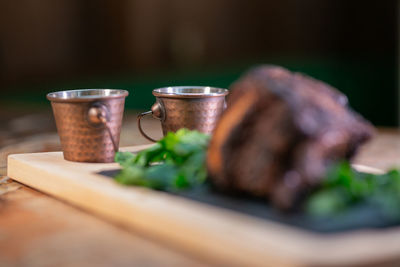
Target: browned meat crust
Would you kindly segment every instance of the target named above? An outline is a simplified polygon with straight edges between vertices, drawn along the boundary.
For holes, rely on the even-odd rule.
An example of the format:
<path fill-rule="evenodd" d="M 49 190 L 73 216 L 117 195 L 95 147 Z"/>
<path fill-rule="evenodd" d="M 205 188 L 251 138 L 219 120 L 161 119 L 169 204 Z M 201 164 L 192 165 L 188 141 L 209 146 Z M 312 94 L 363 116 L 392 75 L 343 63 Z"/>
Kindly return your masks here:
<path fill-rule="evenodd" d="M 227 108 L 215 129 L 208 153 L 208 167 L 212 183 L 218 188 L 227 191 L 248 193 L 255 196 L 268 198 L 276 205 L 282 208 L 292 208 L 297 199 L 310 189 L 319 184 L 328 166 L 337 159 L 350 159 L 355 153 L 358 147 L 370 138 L 374 130 L 372 125 L 348 107 L 346 96 L 331 86 L 302 74 L 294 73 L 278 66 L 261 66 L 251 70 L 232 85 Z"/>

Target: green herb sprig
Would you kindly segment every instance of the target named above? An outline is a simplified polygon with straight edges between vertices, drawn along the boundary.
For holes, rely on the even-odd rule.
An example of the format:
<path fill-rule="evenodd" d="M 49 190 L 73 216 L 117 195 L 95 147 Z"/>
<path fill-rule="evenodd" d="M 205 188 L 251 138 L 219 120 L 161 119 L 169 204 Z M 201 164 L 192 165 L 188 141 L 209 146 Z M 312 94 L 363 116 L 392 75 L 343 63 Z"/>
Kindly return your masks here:
<path fill-rule="evenodd" d="M 154 145 L 147 149 L 134 154 L 127 152 L 118 152 L 114 160 L 121 165 L 122 169 L 115 179 L 119 183 L 127 185 L 135 185 L 142 186 L 159 190 L 175 191 L 181 189 L 189 188 L 203 183 L 207 177 L 206 160 L 206 153 L 210 137 L 197 131 L 192 131 L 185 129 L 179 129 L 176 133 L 170 132 L 163 138 Z"/>
<path fill-rule="evenodd" d="M 120 184 L 141 186 L 161 190 L 172 191 L 172 192 L 195 187 L 204 183 L 207 177 L 206 160 L 206 153 L 210 137 L 200 132 L 182 129 L 174 133 L 169 133 L 154 145 L 136 154 L 128 152 L 118 152 L 115 159 L 123 168 L 115 178 Z M 352 168 L 349 162 L 343 161 L 332 166 L 328 171 L 320 186 L 306 198 L 303 206 L 306 213 L 315 216 L 333 216 L 347 212 L 353 207 L 365 204 L 375 208 L 388 218 L 394 220 L 400 220 L 400 174 L 399 170 L 393 170 L 381 175 L 377 175 L 358 172 Z"/>
<path fill-rule="evenodd" d="M 397 170 L 391 170 L 384 174 L 378 175 L 363 173 L 357 171 L 352 168 L 349 162 L 340 162 L 332 167 L 328 172 L 320 188 L 315 191 L 306 201 L 305 206 L 306 211 L 310 214 L 320 216 L 328 216 L 342 213 L 352 206 L 359 204 L 367 204 L 380 210 L 387 218 L 396 220 L 400 219 L 400 172 Z"/>

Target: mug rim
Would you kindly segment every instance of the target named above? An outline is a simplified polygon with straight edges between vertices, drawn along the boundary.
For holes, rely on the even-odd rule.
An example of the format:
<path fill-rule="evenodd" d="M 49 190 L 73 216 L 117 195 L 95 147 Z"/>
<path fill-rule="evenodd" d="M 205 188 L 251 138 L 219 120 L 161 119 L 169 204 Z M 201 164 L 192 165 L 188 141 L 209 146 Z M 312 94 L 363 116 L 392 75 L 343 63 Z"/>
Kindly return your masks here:
<path fill-rule="evenodd" d="M 105 89 L 76 89 L 57 91 L 49 93 L 46 96 L 47 99 L 53 102 L 85 102 L 98 100 L 111 99 L 126 97 L 130 94 L 127 90 L 119 89 L 109 89 L 103 88 Z M 99 94 L 91 94 L 91 92 L 99 92 Z"/>
<path fill-rule="evenodd" d="M 229 89 L 207 86 L 167 86 L 169 87 L 164 87 L 153 89 L 152 94 L 157 97 L 181 98 L 197 98 L 214 97 L 218 97 L 225 96 L 229 93 Z M 205 90 L 207 92 L 183 92 L 184 88 L 185 89 Z"/>

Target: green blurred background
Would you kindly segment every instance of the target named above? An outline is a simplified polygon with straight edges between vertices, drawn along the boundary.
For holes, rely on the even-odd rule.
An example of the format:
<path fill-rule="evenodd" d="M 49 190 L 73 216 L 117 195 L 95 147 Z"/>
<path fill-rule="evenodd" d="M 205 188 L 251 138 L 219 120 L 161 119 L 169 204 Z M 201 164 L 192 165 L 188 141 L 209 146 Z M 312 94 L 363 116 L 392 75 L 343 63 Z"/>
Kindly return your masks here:
<path fill-rule="evenodd" d="M 19 1 L 4 1 L 0 3 L 0 74 L 2 95 L 0 101 L 1 107 L 28 109 L 33 106 L 49 107 L 44 95 L 51 91 L 80 88 L 121 88 L 131 91 L 126 104 L 127 109 L 148 110 L 154 101 L 151 90 L 158 87 L 177 85 L 206 85 L 226 88 L 250 67 L 260 64 L 274 64 L 305 73 L 332 85 L 348 95 L 352 107 L 374 123 L 381 126 L 398 126 L 397 61 L 397 1 L 346 1 L 342 0 L 272 1 L 206 0 L 202 1 L 164 0 L 81 1 L 75 0 L 41 1 L 23 0 Z"/>

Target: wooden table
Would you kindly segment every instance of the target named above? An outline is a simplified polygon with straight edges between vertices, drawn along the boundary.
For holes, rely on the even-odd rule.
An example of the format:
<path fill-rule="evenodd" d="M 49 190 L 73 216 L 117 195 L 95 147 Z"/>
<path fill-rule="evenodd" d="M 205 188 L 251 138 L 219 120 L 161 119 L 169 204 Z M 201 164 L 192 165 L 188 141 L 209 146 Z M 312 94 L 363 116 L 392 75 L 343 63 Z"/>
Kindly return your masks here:
<path fill-rule="evenodd" d="M 203 266 L 208 264 L 199 259 L 195 259 L 166 245 L 158 240 L 151 240 L 101 219 L 44 194 L 13 181 L 4 176 L 0 178 L 0 266 L 150 266 Z M 2 175 L 6 173 L 5 161 L 7 154 L 40 151 L 61 150 L 50 112 L 40 110 L 32 114 L 17 114 L 2 123 L 8 128 L 0 130 L 0 166 Z M 126 116 L 121 137 L 121 146 L 137 145 L 148 143 L 140 135 L 136 128 L 136 116 L 135 113 Z M 153 137 L 161 137 L 161 129 L 158 121 L 149 119 L 144 122 L 144 126 Z"/>
<path fill-rule="evenodd" d="M 0 266 L 202 266 L 211 264 L 168 246 L 163 240 L 151 240 L 147 237 L 110 223 L 53 198 L 10 180 L 3 176 L 0 182 Z M 373 167 L 385 169 L 395 166 L 400 166 L 400 131 L 392 129 L 380 129 L 375 138 L 361 150 L 355 161 Z M 30 115 L 25 121 L 31 121 L 33 116 L 49 122 L 50 126 L 40 128 L 48 130 L 37 133 L 24 135 L 23 139 L 12 140 L 9 145 L 2 145 L 0 152 L 0 165 L 5 163 L 1 161 L 8 153 L 53 150 L 59 150 L 58 138 L 48 116 L 45 112 L 38 115 Z M 122 133 L 121 146 L 142 144 L 147 143 L 139 134 L 136 128 L 135 114 L 127 115 Z M 160 135 L 160 128 L 157 121 L 151 119 L 146 121 L 144 126 L 154 138 Z M 23 115 L 19 118 L 21 126 L 26 127 Z M 15 129 L 18 123 L 13 123 Z"/>

